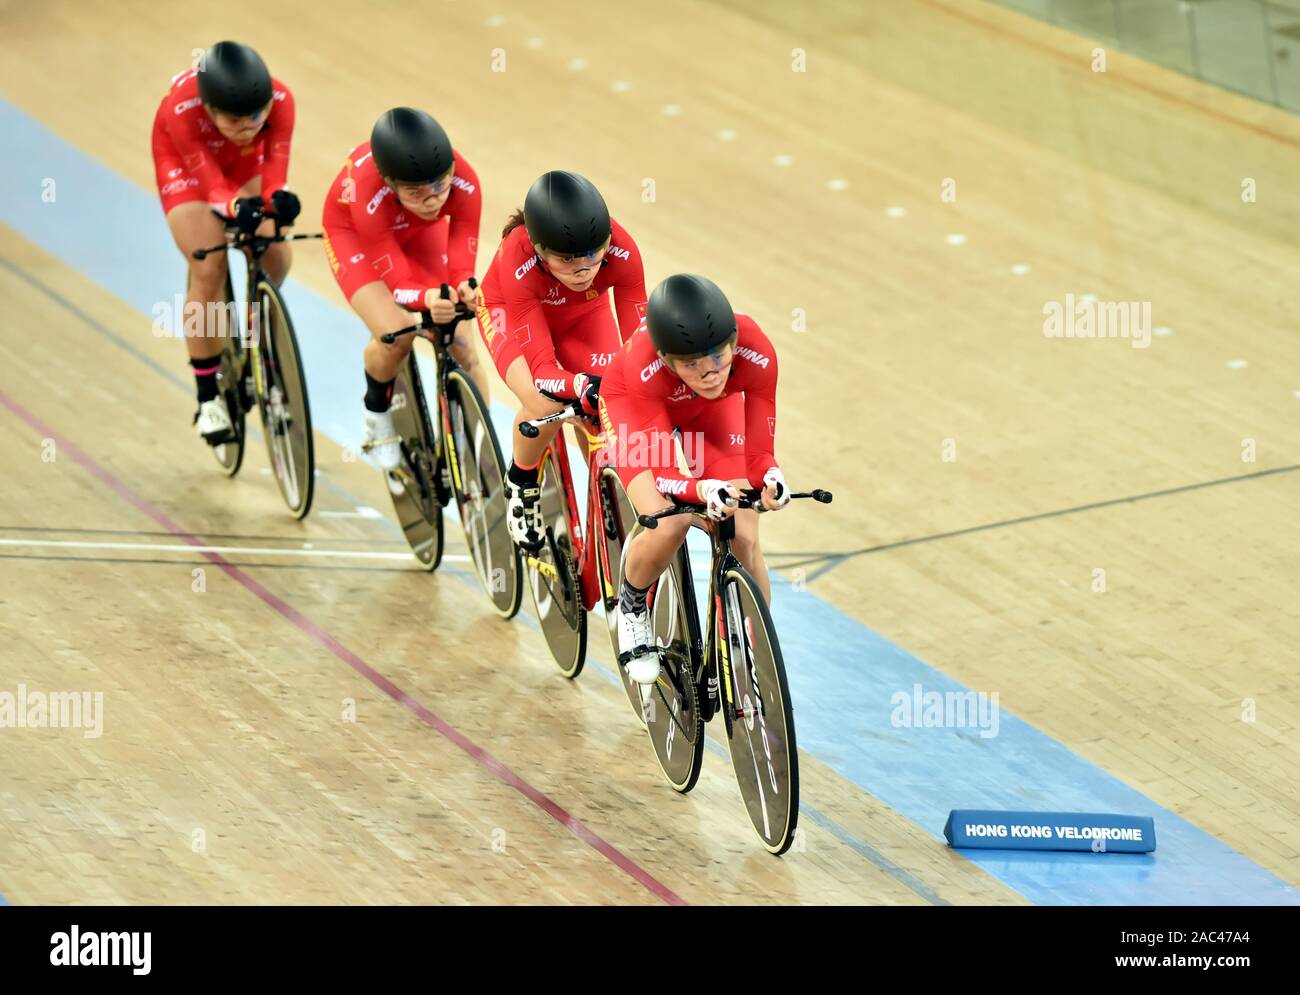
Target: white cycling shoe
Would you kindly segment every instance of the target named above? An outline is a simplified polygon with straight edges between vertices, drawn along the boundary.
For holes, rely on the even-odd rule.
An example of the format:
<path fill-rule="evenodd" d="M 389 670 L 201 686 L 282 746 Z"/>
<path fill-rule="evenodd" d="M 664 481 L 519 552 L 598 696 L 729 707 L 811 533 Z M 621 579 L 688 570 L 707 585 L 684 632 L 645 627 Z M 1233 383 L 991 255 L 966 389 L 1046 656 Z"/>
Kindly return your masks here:
<path fill-rule="evenodd" d="M 401 462 L 400 436 L 397 432 L 390 409 L 382 413 L 365 410 L 362 450 L 370 455 L 382 470 L 389 471 L 397 469 Z"/>
<path fill-rule="evenodd" d="M 195 422 L 198 432 L 209 445 L 216 446 L 233 440 L 234 434 L 233 425 L 224 396 L 218 397 L 202 402 L 195 417 Z"/>
<path fill-rule="evenodd" d="M 540 504 L 540 483 L 519 485 L 507 477 L 504 482 L 507 507 L 506 523 L 510 537 L 515 544 L 528 553 L 535 555 L 544 546 L 545 525 Z"/>
<path fill-rule="evenodd" d="M 649 608 L 635 613 L 624 612 L 620 604 L 618 611 L 619 663 L 624 666 L 631 680 L 642 686 L 643 695 L 658 679 L 660 672 L 660 659 Z"/>

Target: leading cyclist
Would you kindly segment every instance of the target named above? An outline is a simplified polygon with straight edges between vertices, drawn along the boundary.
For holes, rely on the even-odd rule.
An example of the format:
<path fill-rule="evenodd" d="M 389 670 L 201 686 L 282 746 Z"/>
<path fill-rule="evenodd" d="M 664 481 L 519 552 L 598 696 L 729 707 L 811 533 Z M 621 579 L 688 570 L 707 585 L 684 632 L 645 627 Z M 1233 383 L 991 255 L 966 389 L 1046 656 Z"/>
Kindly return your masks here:
<path fill-rule="evenodd" d="M 170 231 L 189 268 L 186 306 L 182 319 L 197 391 L 198 409 L 195 418 L 199 434 L 213 446 L 233 439 L 231 416 L 216 384 L 225 329 L 209 327 L 210 303 L 223 304 L 227 272 L 226 253 L 212 253 L 203 260 L 192 259 L 192 251 L 221 243 L 228 221 L 247 234 L 274 235 L 272 215 L 283 225 L 291 225 L 301 209 L 298 197 L 285 188 L 295 114 L 293 95 L 285 84 L 270 75 L 261 57 L 250 46 L 222 40 L 203 53 L 196 68 L 177 74 L 156 112 L 151 139 L 158 191 Z M 271 245 L 261 261 L 269 277 L 279 286 L 289 270 L 292 255 L 286 242 Z"/>
<path fill-rule="evenodd" d="M 770 585 L 758 537 L 758 513 L 736 506 L 741 489 L 761 488 L 763 508 L 777 511 L 789 502 L 789 491 L 775 457 L 777 360 L 772 343 L 750 316 L 734 313 L 722 290 L 703 276 L 676 274 L 661 282 L 650 295 L 645 323 L 618 354 L 600 383 L 599 404 L 605 439 L 630 500 L 638 514 L 651 514 L 672 506 L 671 498 L 704 505 L 711 520 L 735 517 L 734 553 L 770 600 Z M 657 529 L 640 531 L 627 545 L 618 611 L 620 661 L 637 684 L 654 684 L 660 668 L 646 595 L 686 539 L 690 516 L 661 519 Z M 690 473 L 684 473 L 678 465 L 675 432 Z"/>

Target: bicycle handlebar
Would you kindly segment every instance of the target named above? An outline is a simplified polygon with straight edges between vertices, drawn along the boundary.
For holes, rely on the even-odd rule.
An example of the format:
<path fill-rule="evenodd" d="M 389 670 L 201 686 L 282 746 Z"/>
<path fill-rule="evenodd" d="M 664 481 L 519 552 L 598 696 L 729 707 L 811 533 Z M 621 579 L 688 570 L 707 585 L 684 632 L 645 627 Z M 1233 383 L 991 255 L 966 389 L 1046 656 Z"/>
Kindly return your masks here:
<path fill-rule="evenodd" d="M 281 234 L 278 220 L 272 214 L 266 217 L 276 222 L 276 234 L 272 236 L 259 236 L 242 232 L 235 228 L 230 219 L 222 218 L 227 228 L 227 238 L 223 243 L 209 248 L 194 250 L 191 254 L 194 259 L 203 260 L 209 255 L 216 252 L 223 252 L 233 248 L 237 249 L 250 248 L 256 251 L 263 251 L 273 243 L 323 238 L 324 233 Z"/>
<path fill-rule="evenodd" d="M 458 323 L 472 317 L 475 312 L 458 300 L 455 306 L 455 314 L 450 322 L 442 323 L 434 322 L 430 311 L 422 309 L 420 322 L 400 330 L 384 334 L 379 337 L 381 342 L 392 345 L 399 337 L 431 330 L 446 334 L 450 334 Z M 451 288 L 449 284 L 443 283 L 440 288 L 440 297 L 444 300 L 451 300 Z M 478 287 L 475 277 L 470 277 L 467 281 L 472 290 Z"/>
<path fill-rule="evenodd" d="M 562 398 L 544 390 L 539 390 L 540 395 L 564 405 L 559 411 L 541 418 L 520 422 L 519 431 L 525 438 L 534 439 L 538 437 L 541 427 L 576 416 L 582 418 L 589 419 L 593 417 L 583 410 L 580 398 L 568 399 Z"/>
<path fill-rule="evenodd" d="M 659 520 L 683 514 L 694 514 L 703 515 L 707 514 L 707 507 L 702 504 L 678 504 L 674 506 L 649 515 L 638 515 L 638 522 L 647 529 L 656 529 Z M 738 509 L 752 509 L 760 513 L 767 511 L 761 500 L 762 489 L 749 489 L 741 492 Z M 811 498 L 819 503 L 828 504 L 832 502 L 833 494 L 823 489 L 814 489 L 813 491 L 790 494 L 790 500 Z"/>

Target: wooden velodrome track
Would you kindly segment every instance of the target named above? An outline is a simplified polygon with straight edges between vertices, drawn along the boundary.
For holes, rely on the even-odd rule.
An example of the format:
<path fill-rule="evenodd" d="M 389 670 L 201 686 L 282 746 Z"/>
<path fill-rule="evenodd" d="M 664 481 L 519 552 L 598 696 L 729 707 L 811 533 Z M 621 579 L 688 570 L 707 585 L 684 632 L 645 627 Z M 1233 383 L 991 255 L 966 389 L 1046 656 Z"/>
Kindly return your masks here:
<path fill-rule="evenodd" d="M 256 438 L 241 477 L 227 482 L 192 435 L 190 386 L 179 343 L 152 337 L 145 309 L 69 261 L 90 253 L 125 269 L 167 235 L 153 193 L 147 130 L 169 77 L 218 37 L 253 43 L 299 100 L 291 178 L 312 231 L 327 182 L 381 109 L 410 102 L 440 117 L 485 184 L 482 269 L 501 221 L 541 170 L 563 166 L 589 174 L 642 247 L 650 283 L 679 270 L 707 272 L 772 334 L 782 359 L 780 455 L 792 482 L 834 488 L 837 503 L 764 520 L 778 599 L 806 599 L 872 630 L 967 687 L 994 691 L 1027 728 L 1217 840 L 1277 883 L 1242 900 L 1293 901 L 1300 876 L 1300 596 L 1300 344 L 1294 328 L 1300 120 L 1112 52 L 1106 74 L 1089 70 L 1092 43 L 977 1 L 607 4 L 583 9 L 580 27 L 518 0 L 377 6 L 280 0 L 165 13 L 156 4 L 51 2 L 0 8 L 0 98 L 118 177 L 144 205 L 125 231 L 82 217 L 80 247 L 65 251 L 14 220 L 40 192 L 4 183 L 0 286 L 5 304 L 0 349 L 0 686 L 104 691 L 105 735 L 0 728 L 0 895 L 11 902 L 744 902 L 1013 903 L 1045 899 L 1016 884 L 1020 867 L 971 860 L 941 845 L 941 822 L 920 824 L 845 774 L 832 749 L 803 744 L 804 845 L 777 861 L 752 840 L 725 757 L 710 751 L 699 786 L 684 799 L 666 788 L 614 682 L 600 619 L 593 620 L 589 671 L 571 686 L 556 673 L 535 624 L 491 618 L 462 562 L 429 577 L 404 558 L 380 477 L 320 434 L 317 510 L 300 526 L 285 517 Z M 1153 303 L 1154 324 L 1172 330 L 1150 344 L 1045 339 L 1042 306 L 1069 293 Z M 939 810 L 964 800 L 924 764 L 938 741 L 914 734 L 904 777 Z M 354 324 L 350 397 L 314 396 L 318 427 L 333 407 L 350 430 L 361 391 L 359 322 Z M 293 279 L 341 305 L 318 247 L 298 248 Z M 179 289 L 180 259 L 164 242 L 154 283 L 158 301 Z M 1105 900 L 1075 863 L 1058 901 Z M 800 728 L 824 702 L 795 685 Z M 1241 200 L 1244 178 L 1257 181 L 1257 203 Z M 793 48 L 806 50 L 807 72 L 792 72 Z M 792 672 L 816 661 L 787 651 Z"/>

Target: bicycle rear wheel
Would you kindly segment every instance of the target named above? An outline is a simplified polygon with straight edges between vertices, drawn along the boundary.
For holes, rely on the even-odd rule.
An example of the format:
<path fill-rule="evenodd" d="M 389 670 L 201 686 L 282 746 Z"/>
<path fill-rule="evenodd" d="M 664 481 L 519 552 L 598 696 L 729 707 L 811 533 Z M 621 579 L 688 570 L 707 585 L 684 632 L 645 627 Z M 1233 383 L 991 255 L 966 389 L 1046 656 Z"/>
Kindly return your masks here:
<path fill-rule="evenodd" d="M 282 497 L 295 519 L 302 520 L 310 510 L 314 492 L 314 443 L 307 389 L 295 332 L 278 290 L 268 280 L 258 282 L 253 320 L 255 352 L 257 359 L 257 399 L 265 436 L 270 464 Z"/>
<path fill-rule="evenodd" d="M 639 711 L 662 771 L 674 789 L 683 793 L 690 791 L 696 783 L 702 766 L 704 730 L 696 676 L 699 672 L 698 622 L 694 617 L 694 595 L 687 550 L 684 544 L 668 568 L 652 588 L 648 597 L 660 660 L 660 675 L 647 701 L 643 701 L 639 687 L 619 668 L 630 700 Z"/>
<path fill-rule="evenodd" d="M 465 536 L 479 579 L 498 613 L 507 620 L 517 613 L 521 604 L 523 589 L 519 554 L 509 535 L 505 519 L 504 477 L 505 465 L 500 446 L 486 406 L 475 384 L 462 369 L 450 370 L 446 380 L 447 408 L 452 443 L 444 449 Z"/>
<path fill-rule="evenodd" d="M 700 676 L 701 642 L 687 547 L 683 544 L 669 566 L 648 591 L 647 602 L 650 609 L 656 645 L 660 650 L 661 667 L 670 659 L 675 666 L 690 667 L 692 673 Z M 615 662 L 630 706 L 641 725 L 646 726 L 645 707 L 639 686 L 631 680 L 625 668 Z M 624 563 L 620 563 L 618 582 L 615 586 L 613 605 L 608 610 L 612 621 L 611 630 L 616 662 L 620 651 L 617 633 L 617 600 L 622 583 Z M 643 529 L 636 525 L 628 541 Z"/>
<path fill-rule="evenodd" d="M 554 448 L 547 446 L 539 469 L 540 505 L 545 527 L 545 545 L 535 558 L 539 565 L 528 565 L 527 573 L 539 622 L 555 662 L 568 679 L 576 678 L 584 667 L 587 635 L 587 614 L 582 602 L 569 525 L 566 491 Z"/>
<path fill-rule="evenodd" d="M 439 487 L 440 467 L 429 413 L 430 406 L 416 362 L 416 351 L 414 347 L 395 378 L 390 408 L 396 429 L 401 438 L 402 464 L 388 475 L 389 490 L 398 520 L 417 560 L 426 571 L 436 570 L 441 561 L 444 545 L 443 500 Z"/>
<path fill-rule="evenodd" d="M 724 619 L 720 662 L 730 675 L 730 700 L 722 707 L 734 709 L 726 729 L 733 766 L 750 821 L 766 849 L 776 855 L 784 853 L 792 844 L 797 825 L 799 801 L 798 759 L 791 700 L 782 655 L 766 602 L 750 575 L 741 567 L 726 570 L 721 596 Z"/>

